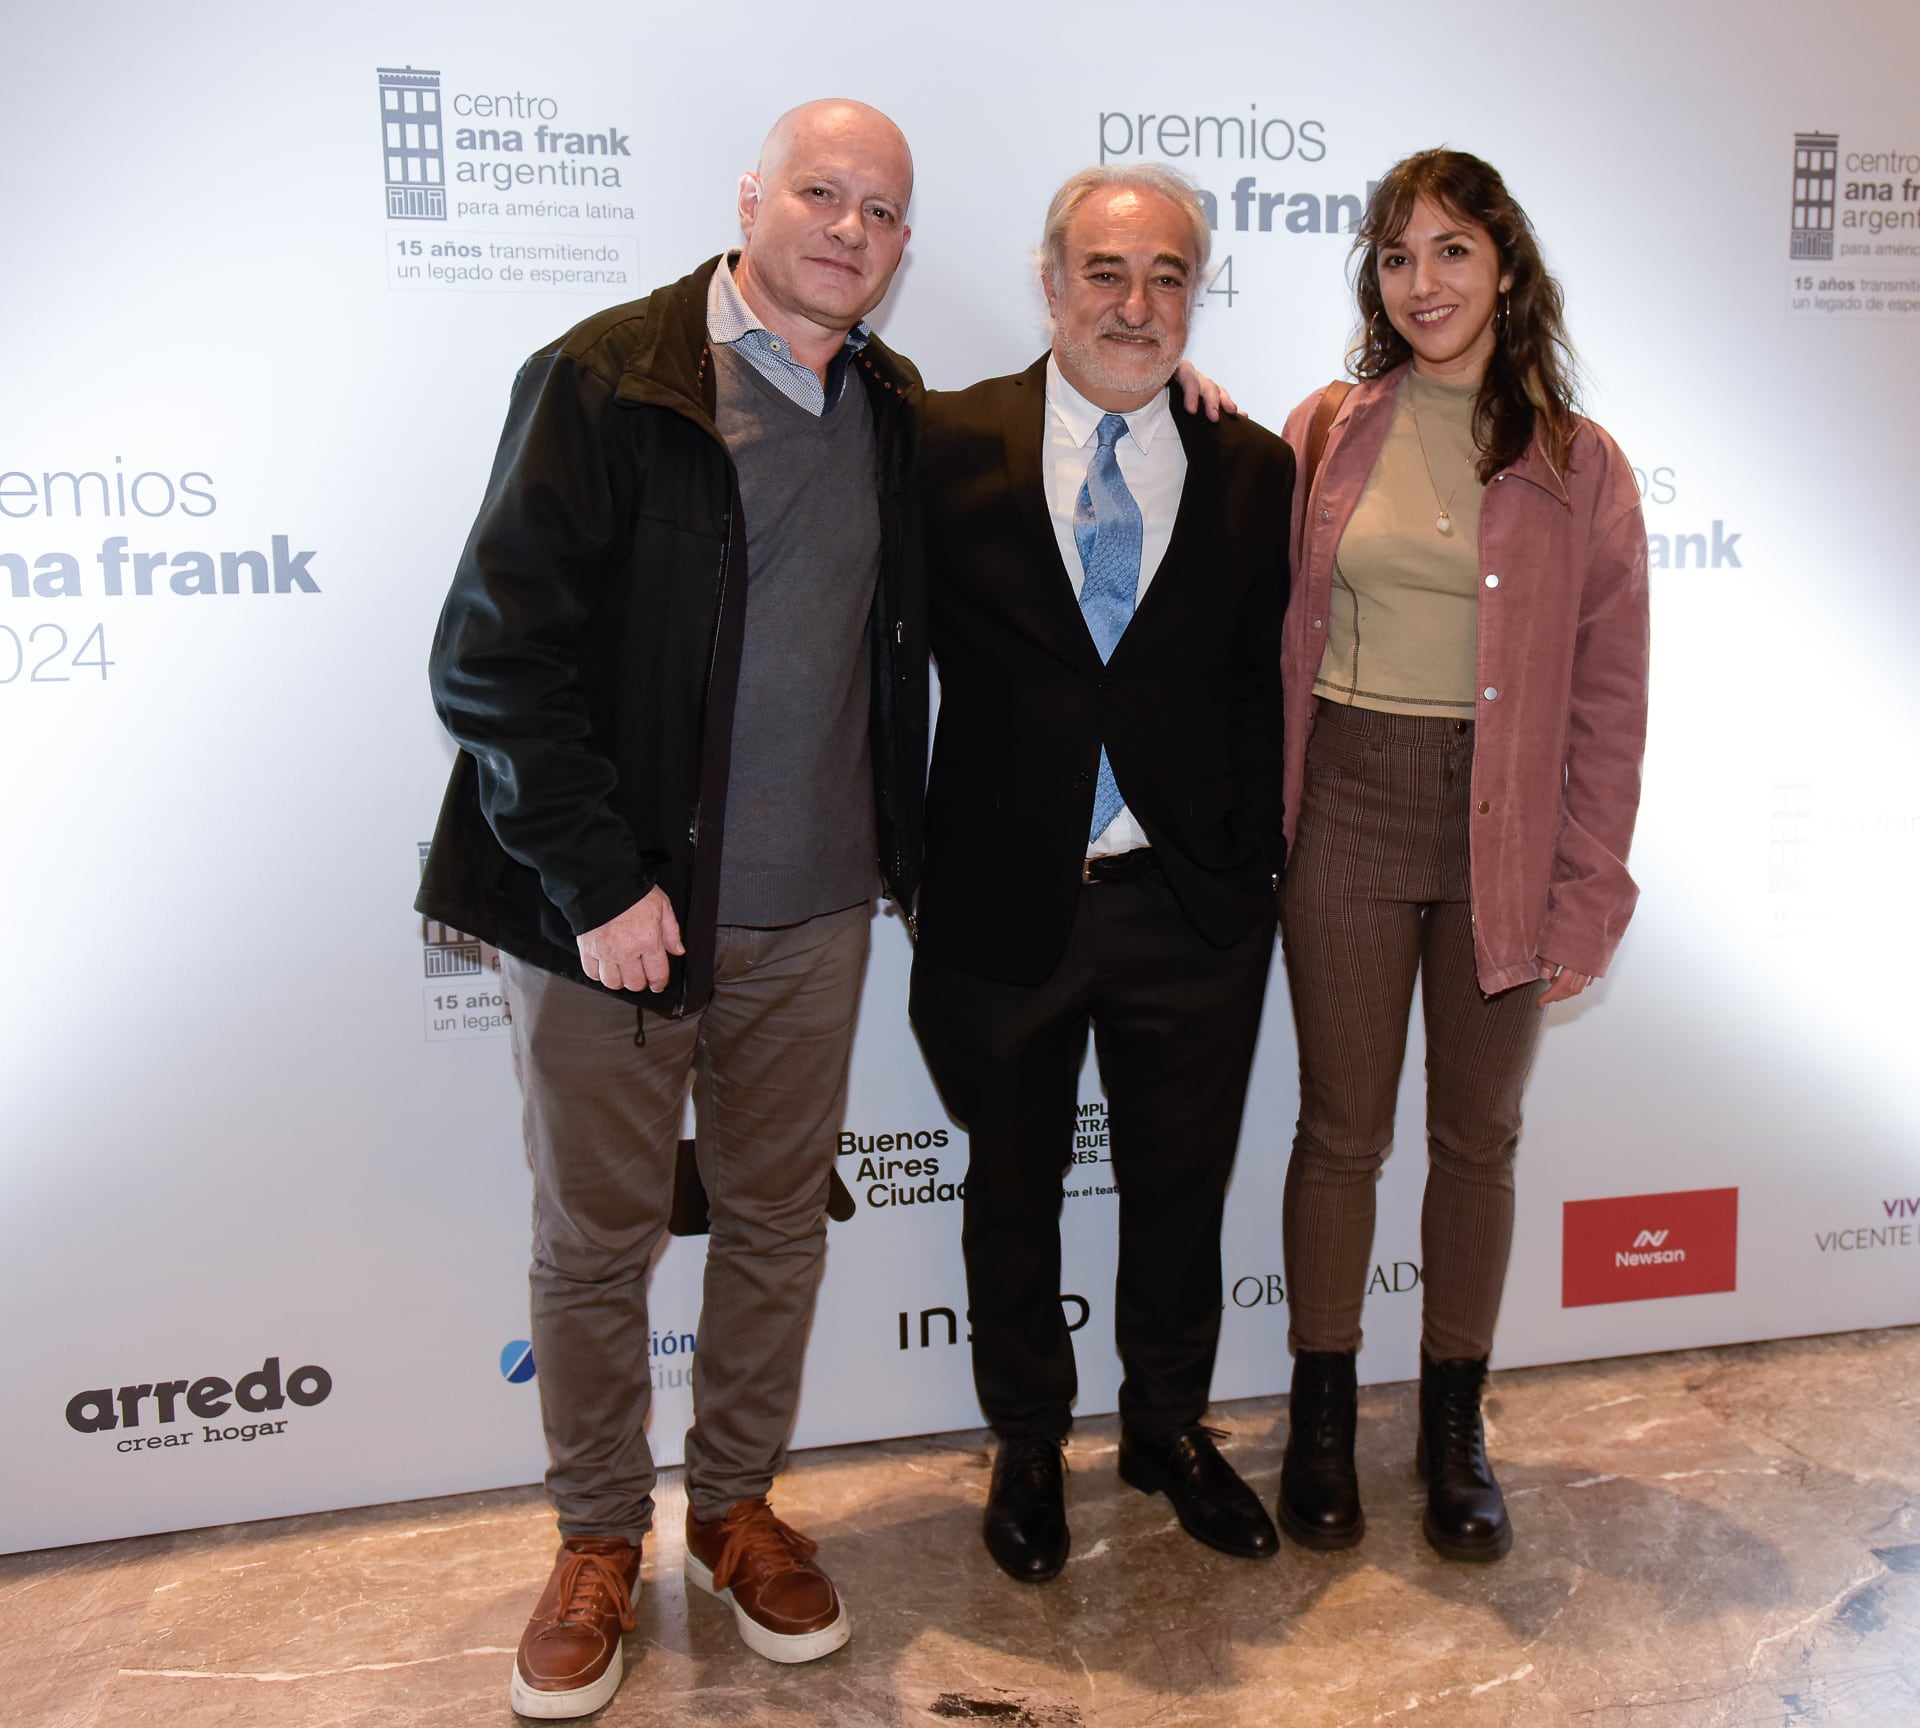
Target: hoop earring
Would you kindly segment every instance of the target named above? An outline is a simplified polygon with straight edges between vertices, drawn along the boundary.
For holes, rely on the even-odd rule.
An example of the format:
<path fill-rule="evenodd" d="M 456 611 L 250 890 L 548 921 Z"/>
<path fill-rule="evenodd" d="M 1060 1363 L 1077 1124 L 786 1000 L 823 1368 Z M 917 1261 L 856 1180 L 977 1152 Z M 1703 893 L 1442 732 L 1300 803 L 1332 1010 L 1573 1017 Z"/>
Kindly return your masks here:
<path fill-rule="evenodd" d="M 1507 291 L 1502 291 L 1498 313 L 1497 337 L 1504 342 L 1509 332 L 1511 321 L 1509 295 Z"/>
<path fill-rule="evenodd" d="M 1379 312 L 1377 309 L 1369 314 L 1367 322 L 1367 333 L 1369 345 L 1377 350 L 1380 346 L 1378 331 Z"/>

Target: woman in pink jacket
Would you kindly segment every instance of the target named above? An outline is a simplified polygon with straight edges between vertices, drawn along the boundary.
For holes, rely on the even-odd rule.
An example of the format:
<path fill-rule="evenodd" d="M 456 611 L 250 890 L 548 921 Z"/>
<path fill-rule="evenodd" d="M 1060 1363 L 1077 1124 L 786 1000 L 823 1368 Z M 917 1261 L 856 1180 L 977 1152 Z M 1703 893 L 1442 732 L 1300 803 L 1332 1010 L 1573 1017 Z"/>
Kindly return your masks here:
<path fill-rule="evenodd" d="M 1295 584 L 1282 652 L 1287 701 L 1285 947 L 1301 1062 L 1300 1113 L 1285 1190 L 1284 1243 L 1295 1364 L 1279 1518 L 1293 1538 L 1318 1550 L 1351 1547 L 1364 1530 L 1354 1465 L 1356 1362 L 1380 1165 L 1389 1147 L 1415 978 L 1421 977 L 1427 1051 L 1428 1171 L 1422 1221 L 1424 1292 L 1418 1466 L 1428 1482 L 1424 1535 L 1447 1558 L 1492 1561 L 1511 1547 L 1511 1522 L 1487 1460 L 1479 1404 L 1509 1256 L 1521 1097 L 1546 1004 L 1573 998 L 1606 970 L 1637 896 L 1625 864 L 1639 797 L 1647 689 L 1647 545 L 1633 470 L 1604 430 L 1575 414 L 1561 300 L 1526 217 L 1489 164 L 1440 149 L 1402 160 L 1377 187 L 1356 240 L 1360 330 L 1348 357 L 1357 384 L 1316 392 L 1291 415 L 1286 436 L 1304 463 L 1293 506 Z"/>

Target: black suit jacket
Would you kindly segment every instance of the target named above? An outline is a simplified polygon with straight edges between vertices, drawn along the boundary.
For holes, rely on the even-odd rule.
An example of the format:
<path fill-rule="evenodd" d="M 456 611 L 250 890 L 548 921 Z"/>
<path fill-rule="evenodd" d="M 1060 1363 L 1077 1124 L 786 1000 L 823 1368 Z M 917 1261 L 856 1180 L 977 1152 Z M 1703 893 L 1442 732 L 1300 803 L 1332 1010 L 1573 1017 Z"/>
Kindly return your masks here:
<path fill-rule="evenodd" d="M 1042 983 L 1062 958 L 1080 889 L 1100 747 L 1105 743 L 1119 788 L 1199 937 L 1225 948 L 1273 913 L 1275 880 L 1282 867 L 1280 633 L 1288 595 L 1288 531 L 1294 455 L 1277 436 L 1243 419 L 1212 423 L 1173 407 L 1188 465 L 1171 543 L 1111 661 L 1102 664 L 1060 558 L 1041 479 L 1046 357 L 1024 373 L 929 397 L 924 459 L 933 653 L 940 673 L 941 703 L 927 798 L 919 947 L 926 961 L 1014 984 Z"/>

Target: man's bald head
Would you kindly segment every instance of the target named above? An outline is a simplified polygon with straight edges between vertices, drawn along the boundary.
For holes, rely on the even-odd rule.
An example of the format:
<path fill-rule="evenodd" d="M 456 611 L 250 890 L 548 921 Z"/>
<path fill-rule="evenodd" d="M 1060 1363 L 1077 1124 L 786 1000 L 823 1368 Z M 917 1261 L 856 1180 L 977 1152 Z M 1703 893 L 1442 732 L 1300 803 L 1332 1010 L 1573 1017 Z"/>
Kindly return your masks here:
<path fill-rule="evenodd" d="M 781 116 L 765 139 L 757 171 L 741 176 L 738 208 L 745 244 L 734 276 L 752 309 L 772 332 L 786 337 L 800 357 L 813 364 L 813 351 L 832 355 L 846 335 L 885 295 L 910 234 L 905 221 L 913 183 L 912 157 L 902 132 L 887 116 L 866 104 L 848 99 L 823 99 L 804 104 Z"/>
<path fill-rule="evenodd" d="M 762 146 L 756 171 L 763 184 L 778 171 L 786 168 L 796 152 L 835 141 L 858 148 L 878 162 L 891 157 L 890 169 L 901 178 L 903 201 L 910 201 L 913 179 L 912 157 L 905 136 L 889 116 L 865 103 L 845 98 L 824 98 L 801 104 L 777 118 Z"/>

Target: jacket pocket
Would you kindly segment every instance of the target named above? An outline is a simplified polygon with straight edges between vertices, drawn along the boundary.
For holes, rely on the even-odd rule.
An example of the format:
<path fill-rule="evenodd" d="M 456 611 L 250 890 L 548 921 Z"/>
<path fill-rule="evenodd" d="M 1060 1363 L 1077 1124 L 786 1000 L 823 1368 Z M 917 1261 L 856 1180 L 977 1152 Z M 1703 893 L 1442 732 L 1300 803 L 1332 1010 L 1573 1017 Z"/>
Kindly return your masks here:
<path fill-rule="evenodd" d="M 1195 817 L 1209 817 L 1221 815 L 1232 809 L 1237 801 L 1237 786 L 1231 777 L 1223 777 L 1202 782 L 1191 789 L 1187 801 L 1188 814 Z"/>
<path fill-rule="evenodd" d="M 986 771 L 960 766 L 945 766 L 936 773 L 929 784 L 927 796 L 930 804 L 950 805 L 981 813 L 996 813 L 1001 805 L 1001 794 L 995 777 Z"/>

